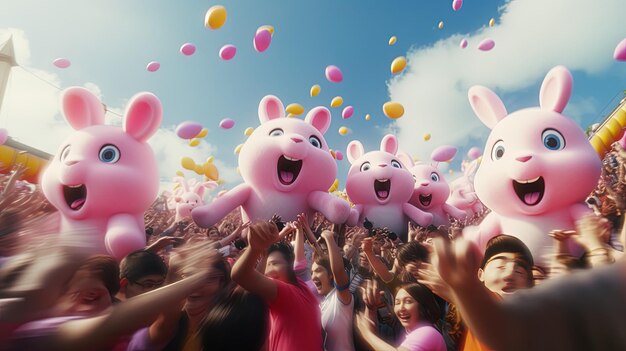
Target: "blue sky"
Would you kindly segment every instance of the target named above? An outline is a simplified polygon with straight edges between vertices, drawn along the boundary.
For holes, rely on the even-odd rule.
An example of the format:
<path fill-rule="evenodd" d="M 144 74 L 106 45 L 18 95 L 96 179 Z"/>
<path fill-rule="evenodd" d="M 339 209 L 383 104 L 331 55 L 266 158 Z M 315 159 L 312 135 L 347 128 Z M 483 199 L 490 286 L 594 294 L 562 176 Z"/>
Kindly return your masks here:
<path fill-rule="evenodd" d="M 384 133 L 396 131 L 403 148 L 422 160 L 434 147 L 447 143 L 458 145 L 461 157 L 471 145 L 483 147 L 488 131 L 471 112 L 465 93 L 472 84 L 483 84 L 498 92 L 509 110 L 538 105 L 538 92 L 543 77 L 553 65 L 564 64 L 572 69 L 575 82 L 574 93 L 566 112 L 585 126 L 599 120 L 626 87 L 626 65 L 612 60 L 612 49 L 626 36 L 620 0 L 587 1 L 583 0 L 466 0 L 460 12 L 452 11 L 451 0 L 393 1 L 165 1 L 161 0 L 59 1 L 11 0 L 0 5 L 0 40 L 13 33 L 18 63 L 56 86 L 84 85 L 97 92 L 111 109 L 120 114 L 127 99 L 139 91 L 152 91 L 160 98 L 164 107 L 164 129 L 154 141 L 163 179 L 174 175 L 181 156 L 190 156 L 199 162 L 212 154 L 229 186 L 239 181 L 233 149 L 245 140 L 243 129 L 258 126 L 257 106 L 265 94 L 276 94 L 286 105 L 297 101 L 307 109 L 320 105 L 329 106 L 333 96 L 342 95 L 345 106 L 331 109 L 334 119 L 326 136 L 331 148 L 343 151 L 352 139 L 362 140 L 367 151 L 377 148 Z M 16 67 L 13 71 L 0 119 L 0 126 L 8 129 L 11 136 L 52 153 L 69 132 L 58 111 L 58 91 Z M 200 147 L 192 148 L 173 136 L 173 126 L 185 120 L 199 121 L 210 130 Z M 276 29 L 268 51 L 258 54 L 251 45 L 256 28 L 269 23 Z M 217 3 L 225 6 L 229 16 L 224 26 L 216 31 L 204 27 L 205 12 Z M 405 104 L 407 114 L 395 122 L 383 116 L 381 106 L 392 98 Z M 345 81 L 331 84 L 324 77 L 324 68 L 331 64 L 341 67 Z M 393 78 L 389 66 L 396 56 L 405 56 L 410 60 L 405 72 Z M 223 44 L 236 44 L 238 53 L 232 61 L 220 61 L 217 53 Z M 475 50 L 479 39 L 494 37 L 497 45 L 490 53 Z M 198 51 L 188 58 L 177 51 L 184 42 L 194 43 Z M 72 66 L 62 71 L 51 64 L 58 57 L 70 58 Z M 226 116 L 237 121 L 232 130 L 220 130 L 217 123 Z M 347 105 L 354 106 L 355 114 L 350 120 L 341 120 L 341 109 Z M 346 160 L 339 162 L 339 177 L 343 186 L 349 165 Z M 160 70 L 151 74 L 144 68 L 152 59 L 161 62 Z M 320 84 L 323 91 L 315 98 L 308 96 L 311 85 Z M 457 46 L 462 37 L 470 38 L 470 45 L 464 51 Z M 341 136 L 337 131 L 341 125 L 351 129 L 351 135 Z M 421 139 L 426 131 L 434 136 L 428 143 Z M 399 40 L 391 47 L 387 39 L 394 34 Z M 491 29 L 487 24 L 492 16 L 497 24 Z M 373 115 L 370 121 L 363 120 L 366 113 Z M 459 157 L 451 167 L 457 169 Z M 436 27 L 443 20 L 443 30 Z"/>

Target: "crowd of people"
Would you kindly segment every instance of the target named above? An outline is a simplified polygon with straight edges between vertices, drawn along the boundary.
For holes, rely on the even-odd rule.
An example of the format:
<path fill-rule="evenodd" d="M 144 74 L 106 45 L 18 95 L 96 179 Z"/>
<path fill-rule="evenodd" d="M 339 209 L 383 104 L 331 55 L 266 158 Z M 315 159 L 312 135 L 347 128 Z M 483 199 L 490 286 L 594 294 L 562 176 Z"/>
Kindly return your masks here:
<path fill-rule="evenodd" d="M 408 242 L 402 242 L 397 235 L 368 221 L 357 227 L 332 224 L 319 213 L 310 218 L 301 213 L 295 221 L 285 223 L 278 215 L 265 222 L 244 223 L 238 210 L 226 215 L 218 225 L 201 229 L 190 217 L 177 222 L 165 196 L 160 196 L 145 214 L 147 246 L 126 256 L 120 263 L 108 255 L 91 255 L 84 243 L 55 235 L 55 213 L 37 186 L 16 180 L 24 170 L 19 168 L 0 176 L 0 349 L 15 350 L 454 350 L 625 349 L 626 339 L 618 329 L 624 325 L 626 281 L 621 261 L 626 230 L 623 221 L 626 204 L 626 151 L 616 144 L 604 159 L 601 181 L 586 202 L 595 212 L 579 221 L 575 231 L 555 230 L 548 233 L 557 244 L 549 267 L 536 267 L 530 250 L 517 238 L 504 234 L 492 238 L 482 253 L 462 238 L 462 227 L 479 223 L 485 213 L 445 226 L 423 228 L 407 222 Z M 586 250 L 581 258 L 570 253 L 566 243 L 573 240 Z"/>

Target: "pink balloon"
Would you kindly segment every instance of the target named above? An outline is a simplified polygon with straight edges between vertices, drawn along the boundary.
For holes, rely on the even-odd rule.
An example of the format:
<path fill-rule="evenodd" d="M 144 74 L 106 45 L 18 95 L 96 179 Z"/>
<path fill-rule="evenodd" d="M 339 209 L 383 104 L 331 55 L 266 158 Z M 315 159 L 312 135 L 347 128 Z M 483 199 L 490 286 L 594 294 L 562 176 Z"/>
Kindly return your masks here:
<path fill-rule="evenodd" d="M 467 154 L 468 158 L 472 160 L 476 159 L 481 156 L 482 152 L 480 148 L 477 147 L 473 147 L 469 149 Z"/>
<path fill-rule="evenodd" d="M 54 60 L 53 63 L 56 67 L 64 69 L 64 68 L 68 68 L 71 64 L 70 60 L 69 60 L 65 58 L 58 58 Z"/>
<path fill-rule="evenodd" d="M 326 67 L 325 72 L 326 77 L 328 81 L 338 83 L 342 81 L 343 80 L 343 76 L 341 71 L 338 67 L 333 65 L 330 65 Z"/>
<path fill-rule="evenodd" d="M 225 118 L 221 120 L 219 124 L 219 127 L 223 129 L 230 129 L 235 125 L 235 121 L 229 118 Z"/>
<path fill-rule="evenodd" d="M 8 137 L 8 131 L 4 128 L 0 128 L 0 145 L 2 145 L 7 141 Z"/>
<path fill-rule="evenodd" d="M 452 5 L 452 7 L 454 11 L 458 11 L 462 6 L 463 4 L 463 0 L 453 0 Z"/>
<path fill-rule="evenodd" d="M 176 135 L 183 139 L 191 139 L 200 133 L 202 129 L 202 125 L 196 122 L 186 121 L 179 124 L 176 129 Z"/>
<path fill-rule="evenodd" d="M 335 151 L 335 154 L 336 160 L 340 161 L 343 160 L 343 155 L 341 151 Z"/>
<path fill-rule="evenodd" d="M 617 60 L 622 61 L 626 61 L 626 39 L 623 39 L 616 47 L 614 53 L 614 59 Z"/>
<path fill-rule="evenodd" d="M 453 146 L 449 145 L 442 145 L 434 150 L 431 154 L 431 158 L 433 161 L 442 162 L 446 162 L 452 160 L 456 154 L 457 150 L 457 148 Z"/>
<path fill-rule="evenodd" d="M 156 72 L 160 67 L 160 63 L 155 61 L 150 61 L 152 62 L 148 63 L 147 68 L 146 66 L 147 71 L 152 72 Z"/>
<path fill-rule="evenodd" d="M 235 56 L 237 50 L 235 46 L 233 45 L 227 44 L 229 45 L 225 45 L 220 49 L 219 54 L 220 58 L 225 61 L 230 60 Z"/>
<path fill-rule="evenodd" d="M 188 56 L 192 55 L 195 53 L 196 49 L 195 45 L 191 43 L 185 43 L 180 47 L 180 51 L 183 55 Z"/>
<path fill-rule="evenodd" d="M 344 108 L 342 112 L 342 117 L 343 119 L 347 119 L 351 117 L 353 115 L 354 111 L 353 106 L 348 106 Z"/>
<path fill-rule="evenodd" d="M 264 29 L 257 32 L 254 38 L 253 43 L 255 50 L 259 52 L 263 52 L 269 47 L 272 38 L 271 33 L 268 29 Z"/>
<path fill-rule="evenodd" d="M 465 48 L 468 46 L 468 42 L 467 39 L 462 39 L 460 43 L 460 48 L 464 49 Z"/>
<path fill-rule="evenodd" d="M 482 41 L 481 41 L 478 46 L 478 49 L 482 51 L 488 51 L 494 48 L 495 44 L 495 42 L 491 39 L 486 39 Z"/>

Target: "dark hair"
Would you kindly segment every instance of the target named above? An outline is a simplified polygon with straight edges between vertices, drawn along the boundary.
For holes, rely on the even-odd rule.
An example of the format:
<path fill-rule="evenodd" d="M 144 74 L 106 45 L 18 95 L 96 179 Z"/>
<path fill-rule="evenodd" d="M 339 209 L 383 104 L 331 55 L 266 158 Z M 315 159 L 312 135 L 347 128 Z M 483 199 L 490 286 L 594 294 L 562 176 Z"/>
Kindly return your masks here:
<path fill-rule="evenodd" d="M 509 235 L 501 234 L 490 239 L 487 243 L 483 259 L 480 268 L 484 269 L 487 262 L 493 257 L 501 253 L 514 253 L 520 255 L 523 263 L 523 267 L 527 272 L 530 286 L 532 286 L 533 280 L 533 275 L 532 268 L 534 264 L 533 258 L 531 253 L 527 246 L 519 239 Z"/>
<path fill-rule="evenodd" d="M 95 275 L 103 282 L 111 297 L 115 296 L 120 289 L 119 278 L 119 268 L 117 262 L 113 257 L 106 255 L 94 255 L 89 258 L 79 267 L 78 271 L 87 271 Z"/>
<path fill-rule="evenodd" d="M 418 283 L 408 283 L 403 285 L 397 290 L 403 289 L 418 302 L 419 321 L 427 321 L 434 324 L 441 318 L 441 309 L 432 291 L 423 285 Z"/>
<path fill-rule="evenodd" d="M 242 289 L 235 289 L 230 295 L 219 301 L 214 305 L 203 320 L 199 332 L 201 344 L 205 349 L 216 350 L 259 350 L 265 344 L 269 322 L 268 308 L 261 298 Z"/>
<path fill-rule="evenodd" d="M 297 283 L 296 275 L 294 269 L 294 265 L 295 255 L 293 249 L 291 245 L 284 242 L 278 242 L 273 244 L 268 248 L 267 253 L 268 257 L 272 252 L 278 252 L 282 254 L 284 258 L 287 262 L 287 269 L 288 279 L 290 283 L 295 284 Z"/>
<path fill-rule="evenodd" d="M 417 241 L 410 241 L 410 242 L 399 247 L 397 251 L 397 255 L 398 261 L 402 266 L 406 266 L 407 264 L 415 261 L 430 262 L 429 253 L 424 245 Z"/>
<path fill-rule="evenodd" d="M 120 263 L 120 272 L 119 279 L 126 278 L 130 281 L 135 282 L 144 277 L 150 275 L 159 275 L 165 277 L 167 274 L 168 269 L 162 258 L 154 252 L 143 250 L 137 250 L 127 255 Z"/>

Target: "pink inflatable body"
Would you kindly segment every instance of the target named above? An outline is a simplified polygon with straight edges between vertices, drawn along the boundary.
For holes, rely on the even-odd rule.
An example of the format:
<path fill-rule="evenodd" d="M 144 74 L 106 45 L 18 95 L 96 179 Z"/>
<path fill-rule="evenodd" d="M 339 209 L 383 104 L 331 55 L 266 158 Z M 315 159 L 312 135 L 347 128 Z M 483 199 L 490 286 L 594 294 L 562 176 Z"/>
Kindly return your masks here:
<path fill-rule="evenodd" d="M 152 149 L 145 141 L 159 129 L 162 118 L 162 107 L 157 97 L 149 93 L 139 93 L 131 99 L 124 115 L 122 127 L 104 125 L 104 107 L 94 95 L 84 88 L 73 87 L 63 91 L 62 106 L 67 122 L 76 130 L 61 146 L 42 176 L 41 185 L 46 198 L 61 212 L 61 231 L 68 236 L 78 232 L 94 236 L 92 244 L 96 252 L 110 254 L 120 260 L 129 252 L 145 247 L 144 212 L 156 198 L 159 185 L 157 165 Z"/>
<path fill-rule="evenodd" d="M 392 135 L 387 135 L 382 139 L 380 150 L 364 153 L 363 145 L 358 141 L 354 140 L 348 145 L 347 152 L 348 159 L 351 165 L 346 181 L 346 190 L 349 197 L 355 205 L 354 210 L 350 215 L 348 225 L 361 225 L 366 217 L 376 227 L 386 227 L 397 234 L 405 240 L 409 219 L 422 226 L 429 226 L 432 222 L 433 216 L 417 208 L 409 203 L 415 182 L 410 172 L 406 169 L 395 155 L 398 145 L 396 137 Z"/>
<path fill-rule="evenodd" d="M 463 175 L 450 183 L 451 192 L 447 202 L 451 205 L 465 212 L 466 216 L 470 218 L 484 211 L 485 209 L 484 205 L 479 200 L 474 188 L 474 176 L 479 164 L 480 159 L 476 159 L 466 163 L 464 162 L 462 166 Z"/>
<path fill-rule="evenodd" d="M 575 221 L 591 211 L 583 202 L 597 184 L 601 171 L 601 160 L 590 144 L 583 131 L 573 120 L 561 114 L 571 96 L 572 78 L 566 67 L 556 66 L 545 76 L 540 93 L 540 107 L 523 109 L 507 115 L 507 111 L 498 96 L 487 88 L 479 86 L 472 87 L 468 94 L 471 105 L 478 118 L 492 130 L 487 142 L 480 166 L 475 177 L 476 192 L 481 201 L 493 211 L 481 222 L 478 228 L 466 228 L 465 234 L 484 249 L 486 242 L 495 235 L 503 233 L 518 237 L 529 247 L 537 264 L 545 267 L 549 255 L 553 253 L 553 239 L 547 235 L 552 229 L 575 230 Z M 580 254 L 580 250 L 570 241 L 570 249 Z"/>
<path fill-rule="evenodd" d="M 176 210 L 175 224 L 184 219 L 191 219 L 191 212 L 196 207 L 204 205 L 204 193 L 206 189 L 215 189 L 218 185 L 215 181 L 198 182 L 194 179 L 186 180 L 182 177 L 175 177 L 174 179 L 181 186 L 177 188 L 172 197 L 175 204 L 175 212 Z"/>
<path fill-rule="evenodd" d="M 230 190 L 210 203 L 192 210 L 192 217 L 197 224 L 203 227 L 212 226 L 234 209 L 241 205 L 243 221 L 263 219 L 267 220 L 277 213 L 285 221 L 295 220 L 297 215 L 304 212 L 312 216 L 315 210 L 320 212 L 333 223 L 345 223 L 350 212 L 350 205 L 345 201 L 327 192 L 336 178 L 337 167 L 323 135 L 331 124 L 330 111 L 324 107 L 313 108 L 307 115 L 304 121 L 296 118 L 286 118 L 282 102 L 274 96 L 265 96 L 261 101 L 259 107 L 259 116 L 261 124 L 244 143 L 239 154 L 239 167 L 244 183 Z"/>

